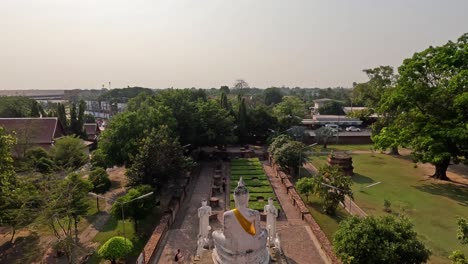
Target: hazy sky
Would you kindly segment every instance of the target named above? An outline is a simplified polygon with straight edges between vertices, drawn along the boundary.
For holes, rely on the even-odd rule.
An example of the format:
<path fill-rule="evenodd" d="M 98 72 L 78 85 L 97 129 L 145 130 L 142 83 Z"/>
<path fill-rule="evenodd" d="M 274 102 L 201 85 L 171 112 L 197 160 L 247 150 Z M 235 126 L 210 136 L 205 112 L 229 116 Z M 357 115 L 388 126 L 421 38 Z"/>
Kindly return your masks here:
<path fill-rule="evenodd" d="M 99 88 L 110 80 L 113 87 L 142 86 L 155 88 L 176 87 L 218 87 L 222 85 L 232 86 L 236 79 L 242 78 L 255 87 L 285 86 L 318 87 L 351 86 L 352 82 L 367 80 L 361 69 L 384 65 L 398 66 L 406 58 L 430 45 L 440 45 L 450 40 L 455 40 L 468 30 L 468 0 L 431 0 L 321 0 L 56 0 L 0 0 L 0 89 L 50 89 Z"/>

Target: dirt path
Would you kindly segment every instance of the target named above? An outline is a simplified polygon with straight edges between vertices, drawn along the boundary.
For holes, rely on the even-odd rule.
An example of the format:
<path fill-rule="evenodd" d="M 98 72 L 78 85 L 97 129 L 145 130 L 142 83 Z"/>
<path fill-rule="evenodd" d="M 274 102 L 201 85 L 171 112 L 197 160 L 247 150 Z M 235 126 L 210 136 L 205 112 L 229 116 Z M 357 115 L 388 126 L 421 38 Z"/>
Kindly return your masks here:
<path fill-rule="evenodd" d="M 103 195 L 101 195 L 111 200 L 100 199 L 99 204 L 100 202 L 101 211 L 90 225 L 86 229 L 81 232 L 79 236 L 79 240 L 82 245 L 87 248 L 95 249 L 97 247 L 97 243 L 91 241 L 96 235 L 105 225 L 110 218 L 110 210 L 112 206 L 112 200 L 116 199 L 120 196 L 124 195 L 126 191 L 125 187 L 126 183 L 125 171 L 126 171 L 124 167 L 119 167 L 117 168 L 107 169 L 112 185 L 111 189 Z"/>

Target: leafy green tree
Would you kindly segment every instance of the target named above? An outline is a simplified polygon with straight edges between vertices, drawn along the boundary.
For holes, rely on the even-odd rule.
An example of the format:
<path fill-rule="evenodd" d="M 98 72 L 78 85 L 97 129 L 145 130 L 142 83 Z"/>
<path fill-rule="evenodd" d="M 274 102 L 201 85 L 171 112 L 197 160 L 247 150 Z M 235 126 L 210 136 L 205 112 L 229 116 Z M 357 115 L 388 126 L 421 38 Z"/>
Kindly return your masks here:
<path fill-rule="evenodd" d="M 279 103 L 282 101 L 283 95 L 280 89 L 275 87 L 273 87 L 265 89 L 264 94 L 264 101 L 265 105 L 274 105 Z"/>
<path fill-rule="evenodd" d="M 317 192 L 321 198 L 323 204 L 323 208 L 326 213 L 330 215 L 334 215 L 336 213 L 336 209 L 340 203 L 344 203 L 345 196 L 348 195 L 352 199 L 352 194 L 351 189 L 352 181 L 350 177 L 343 174 L 338 166 L 323 166 L 319 171 L 317 187 L 318 185 L 322 188 L 317 188 Z"/>
<path fill-rule="evenodd" d="M 93 188 L 92 184 L 88 181 L 81 178 L 78 174 L 72 173 L 67 176 L 59 185 L 61 190 L 66 193 L 63 201 L 62 201 L 67 208 L 70 218 L 73 219 L 75 230 L 75 238 L 78 242 L 78 224 L 81 217 L 86 215 L 89 208 L 89 205 L 87 201 L 88 196 L 88 192 Z"/>
<path fill-rule="evenodd" d="M 133 220 L 136 233 L 138 230 L 138 221 L 143 219 L 151 213 L 152 209 L 155 205 L 155 201 L 149 197 L 145 197 L 137 200 L 137 198 L 153 191 L 152 187 L 148 185 L 141 185 L 137 187 L 129 190 L 127 194 L 117 199 L 113 205 L 111 211 L 112 215 L 117 219 L 122 220 L 122 216 L 121 211 L 123 205 L 124 213 L 125 217 L 131 218 Z"/>
<path fill-rule="evenodd" d="M 247 135 L 248 120 L 246 104 L 245 105 L 245 100 L 246 99 L 242 98 L 239 104 L 239 106 L 237 116 L 237 127 L 239 142 L 244 143 L 245 143 Z"/>
<path fill-rule="evenodd" d="M 77 113 L 76 104 L 74 103 L 72 103 L 70 107 L 70 133 L 77 135 L 80 135 L 81 127 L 80 129 L 78 121 L 77 117 L 78 115 Z"/>
<path fill-rule="evenodd" d="M 67 117 L 65 107 L 63 104 L 58 103 L 57 106 L 57 114 L 58 119 L 62 125 L 66 132 L 67 131 L 68 131 L 69 126 L 67 121 Z"/>
<path fill-rule="evenodd" d="M 202 102 L 206 101 L 206 98 L 195 90 L 183 89 L 185 90 L 171 89 L 160 93 L 156 96 L 154 100 L 162 104 L 172 111 L 172 115 L 174 118 L 176 124 L 173 129 L 174 131 L 179 137 L 181 144 L 185 145 L 194 143 L 198 135 L 196 134 L 197 114 L 197 108 L 196 106 L 199 96 Z M 159 125 L 157 125 L 152 128 L 155 128 Z"/>
<path fill-rule="evenodd" d="M 306 150 L 305 146 L 301 142 L 295 141 L 289 141 L 283 145 L 273 153 L 273 158 L 281 168 L 282 170 L 297 174 L 301 165 L 306 162 L 306 158 L 307 156 L 305 152 Z"/>
<path fill-rule="evenodd" d="M 284 145 L 292 141 L 292 138 L 287 135 L 283 135 L 280 135 L 274 138 L 269 147 L 268 150 L 271 154 L 271 155 L 275 156 L 276 152 Z"/>
<path fill-rule="evenodd" d="M 278 121 L 271 113 L 270 108 L 265 106 L 261 105 L 251 109 L 248 113 L 248 130 L 249 135 L 257 141 L 264 141 L 279 127 Z"/>
<path fill-rule="evenodd" d="M 156 187 L 160 187 L 169 180 L 177 178 L 179 176 L 183 175 L 183 171 L 187 169 L 191 161 L 183 155 L 183 150 L 180 144 L 176 138 L 171 137 L 170 132 L 167 126 L 162 126 L 158 129 L 153 129 L 148 136 L 143 139 L 140 144 L 139 152 L 132 161 L 132 165 L 128 169 L 126 174 L 129 180 L 129 184 L 132 186 L 136 186 L 142 184 L 147 184 Z"/>
<path fill-rule="evenodd" d="M 43 114 L 45 114 L 43 110 L 42 109 L 41 105 L 35 100 L 32 101 L 31 110 L 31 117 L 39 117 Z"/>
<path fill-rule="evenodd" d="M 12 228 L 10 243 L 12 243 L 17 230 L 25 227 L 32 223 L 36 217 L 39 205 L 39 195 L 38 191 L 34 185 L 24 180 L 19 180 L 13 190 L 3 197 L 5 205 L 2 206 L 3 216 L 0 222 L 0 225 L 8 226 Z"/>
<path fill-rule="evenodd" d="M 0 118 L 6 118 L 27 117 L 31 117 L 31 112 L 33 105 L 36 101 L 26 97 L 18 96 L 0 96 Z M 39 109 L 36 110 L 39 112 Z"/>
<path fill-rule="evenodd" d="M 176 125 L 176 120 L 174 119 L 170 109 L 166 106 L 158 104 L 152 99 L 143 103 L 137 112 L 130 111 L 124 112 L 113 117 L 108 126 L 102 133 L 99 148 L 105 156 L 109 166 L 126 164 L 127 166 L 131 166 L 132 158 L 136 156 L 139 150 L 139 143 L 146 135 L 145 131 L 148 131 L 161 125 L 167 125 L 171 132 Z"/>
<path fill-rule="evenodd" d="M 110 188 L 111 186 L 111 182 L 105 169 L 100 167 L 96 167 L 98 168 L 93 169 L 89 175 L 88 179 L 92 185 L 93 186 L 92 191 L 93 192 L 99 194 L 103 194 L 107 192 Z M 99 199 L 100 198 L 96 197 L 96 203 L 98 211 L 100 210 L 99 207 Z"/>
<path fill-rule="evenodd" d="M 468 55 L 468 32 L 455 42 L 451 42 L 439 47 L 430 47 L 423 51 L 414 54 L 412 58 L 406 59 L 398 69 L 400 75 L 396 88 L 383 100 L 381 110 L 397 113 L 394 121 L 387 126 L 388 133 L 398 135 L 399 144 L 412 147 L 414 160 L 425 162 L 429 162 L 435 165 L 435 172 L 432 177 L 443 180 L 448 180 L 446 171 L 451 162 L 458 163 L 462 159 L 468 160 L 468 112 Z"/>
<path fill-rule="evenodd" d="M 468 243 L 468 222 L 465 218 L 458 217 L 457 220 L 457 237 L 462 245 L 467 245 Z M 461 250 L 457 250 L 453 252 L 452 253 L 449 257 L 453 264 L 468 264 L 468 259 Z"/>
<path fill-rule="evenodd" d="M 317 142 L 322 142 L 324 148 L 326 149 L 328 144 L 329 140 L 333 138 L 337 132 L 335 132 L 332 128 L 328 127 L 322 127 L 314 131 L 315 134 L 315 138 Z"/>
<path fill-rule="evenodd" d="M 343 103 L 336 101 L 332 101 L 325 103 L 323 106 L 318 109 L 318 112 L 322 115 L 343 115 L 345 114 L 343 110 Z"/>
<path fill-rule="evenodd" d="M 72 136 L 67 136 L 57 140 L 55 144 L 51 150 L 52 155 L 56 164 L 61 167 L 67 169 L 75 169 L 85 164 L 88 158 L 84 149 L 86 147 L 82 143 L 80 139 Z"/>
<path fill-rule="evenodd" d="M 198 101 L 196 105 L 197 109 L 196 116 L 197 123 L 196 124 L 197 130 L 196 134 L 198 135 L 195 142 L 199 145 L 222 145 L 233 142 L 234 134 L 233 136 L 234 122 L 234 118 L 230 115 L 228 111 L 219 106 L 215 101 L 211 100 L 207 101 Z"/>
<path fill-rule="evenodd" d="M 15 173 L 13 163 L 13 159 L 11 153 L 11 147 L 17 141 L 11 135 L 7 135 L 2 127 L 0 127 L 0 226 L 6 221 L 6 209 L 8 209 L 10 205 L 7 201 L 9 197 L 13 191 L 17 183 L 17 177 Z"/>
<path fill-rule="evenodd" d="M 96 121 L 95 117 L 91 114 L 84 114 L 84 123 L 96 123 Z"/>
<path fill-rule="evenodd" d="M 297 190 L 302 194 L 304 194 L 306 197 L 307 201 L 309 201 L 309 196 L 316 191 L 316 180 L 315 182 L 314 178 L 306 177 L 302 177 L 297 181 L 295 185 Z"/>
<path fill-rule="evenodd" d="M 108 166 L 107 162 L 107 158 L 105 154 L 103 153 L 102 149 L 98 149 L 92 153 L 91 160 L 91 164 L 93 168 L 102 168 L 106 169 Z"/>
<path fill-rule="evenodd" d="M 55 165 L 49 153 L 44 149 L 40 147 L 34 147 L 27 150 L 26 153 L 25 157 L 34 169 L 36 171 L 43 173 L 48 173 L 52 171 L 54 169 Z"/>
<path fill-rule="evenodd" d="M 112 264 L 116 264 L 118 259 L 125 258 L 133 249 L 133 245 L 131 241 L 119 236 L 115 236 L 106 241 L 98 250 L 98 254 L 102 259 L 110 260 Z"/>
<path fill-rule="evenodd" d="M 281 103 L 277 104 L 273 109 L 273 113 L 278 120 L 283 129 L 289 128 L 289 127 L 300 124 L 301 120 L 304 116 L 305 110 L 305 104 L 302 100 L 297 97 L 293 96 L 284 96 Z"/>
<path fill-rule="evenodd" d="M 77 135 L 81 135 L 79 136 L 84 137 L 86 136 L 85 130 L 84 132 L 85 115 L 84 113 L 86 108 L 86 104 L 84 100 L 80 100 L 78 107 L 77 126 Z"/>
<path fill-rule="evenodd" d="M 65 252 L 69 263 L 74 263 L 73 256 L 73 252 L 78 242 L 78 224 L 81 218 L 86 215 L 89 208 L 88 199 L 88 192 L 93 188 L 89 181 L 82 179 L 77 173 L 72 173 L 62 180 L 52 176 L 45 182 L 41 191 L 43 200 L 42 215 L 43 220 L 53 232 L 58 241 L 57 247 Z"/>
<path fill-rule="evenodd" d="M 222 93 L 223 93 L 227 94 L 225 95 L 230 94 L 230 90 L 228 86 L 221 86 L 219 91 Z"/>
<path fill-rule="evenodd" d="M 381 66 L 376 68 L 362 70 L 367 74 L 369 81 L 365 83 L 357 84 L 353 90 L 353 99 L 356 103 L 361 104 L 369 108 L 367 111 L 363 111 L 359 114 L 366 114 L 363 118 L 367 118 L 376 112 L 379 116 L 376 122 L 372 124 L 373 133 L 372 137 L 374 144 L 377 149 L 385 149 L 390 148 L 390 154 L 394 155 L 398 155 L 399 139 L 397 133 L 392 133 L 384 128 L 394 121 L 396 114 L 395 108 L 382 109 L 383 102 L 393 91 L 398 80 L 398 76 L 394 74 L 393 68 L 389 66 Z"/>
<path fill-rule="evenodd" d="M 220 102 L 220 106 L 228 111 L 231 109 L 230 106 L 226 93 L 222 92 L 224 93 L 221 93 Z"/>
<path fill-rule="evenodd" d="M 371 216 L 364 218 L 359 218 L 354 216 L 341 221 L 338 229 L 333 238 L 333 246 L 337 255 L 340 257 L 343 263 L 358 264 L 372 264 L 376 263 L 389 264 L 399 263 L 403 264 L 426 263 L 430 256 L 430 252 L 421 241 L 418 240 L 417 234 L 413 229 L 412 223 L 406 218 L 396 218 L 392 216 L 378 217 Z"/>

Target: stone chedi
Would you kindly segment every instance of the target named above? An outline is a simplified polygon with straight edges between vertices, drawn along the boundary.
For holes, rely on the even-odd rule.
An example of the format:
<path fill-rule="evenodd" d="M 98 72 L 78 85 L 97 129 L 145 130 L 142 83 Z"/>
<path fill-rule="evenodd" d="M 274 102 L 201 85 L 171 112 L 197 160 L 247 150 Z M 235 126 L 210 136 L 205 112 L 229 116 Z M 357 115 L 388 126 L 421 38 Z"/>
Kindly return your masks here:
<path fill-rule="evenodd" d="M 269 245 L 272 245 L 275 238 L 276 230 L 276 219 L 278 216 L 278 210 L 273 204 L 273 200 L 274 199 L 270 198 L 268 200 L 268 204 L 264 206 L 264 212 L 266 215 L 266 225 L 268 232 L 268 237 Z"/>
<path fill-rule="evenodd" d="M 215 247 L 212 254 L 212 258 L 215 264 L 265 264 L 269 263 L 269 252 L 267 246 L 267 230 L 260 228 L 260 212 L 248 208 L 249 193 L 241 177 L 234 193 L 235 209 L 228 211 L 223 214 L 224 218 L 223 231 L 217 230 L 213 232 L 213 238 Z"/>

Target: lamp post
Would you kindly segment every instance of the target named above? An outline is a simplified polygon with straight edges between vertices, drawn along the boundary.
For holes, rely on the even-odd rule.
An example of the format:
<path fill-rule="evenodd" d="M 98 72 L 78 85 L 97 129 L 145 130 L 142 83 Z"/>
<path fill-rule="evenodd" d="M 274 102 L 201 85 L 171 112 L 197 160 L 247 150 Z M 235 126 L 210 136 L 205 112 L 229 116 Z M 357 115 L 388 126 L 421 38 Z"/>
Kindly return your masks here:
<path fill-rule="evenodd" d="M 129 201 L 124 202 L 120 202 L 115 199 L 111 199 L 103 196 L 101 196 L 95 193 L 89 192 L 88 194 L 95 197 L 104 199 L 112 202 L 116 202 L 120 204 L 121 208 L 122 218 L 123 228 L 123 232 L 124 240 L 126 240 L 125 229 L 125 223 L 124 206 L 127 202 L 128 203 L 132 202 L 136 200 L 142 199 L 149 196 L 153 194 L 155 192 L 150 192 L 148 193 L 135 198 Z"/>
<path fill-rule="evenodd" d="M 300 171 L 301 173 L 300 169 L 302 165 L 302 151 L 307 148 L 312 147 L 318 144 L 319 143 L 313 143 L 313 144 L 306 146 L 305 145 L 302 149 L 301 147 L 300 154 L 299 163 L 300 161 L 298 172 L 299 170 L 298 177 L 299 179 L 300 177 Z"/>

